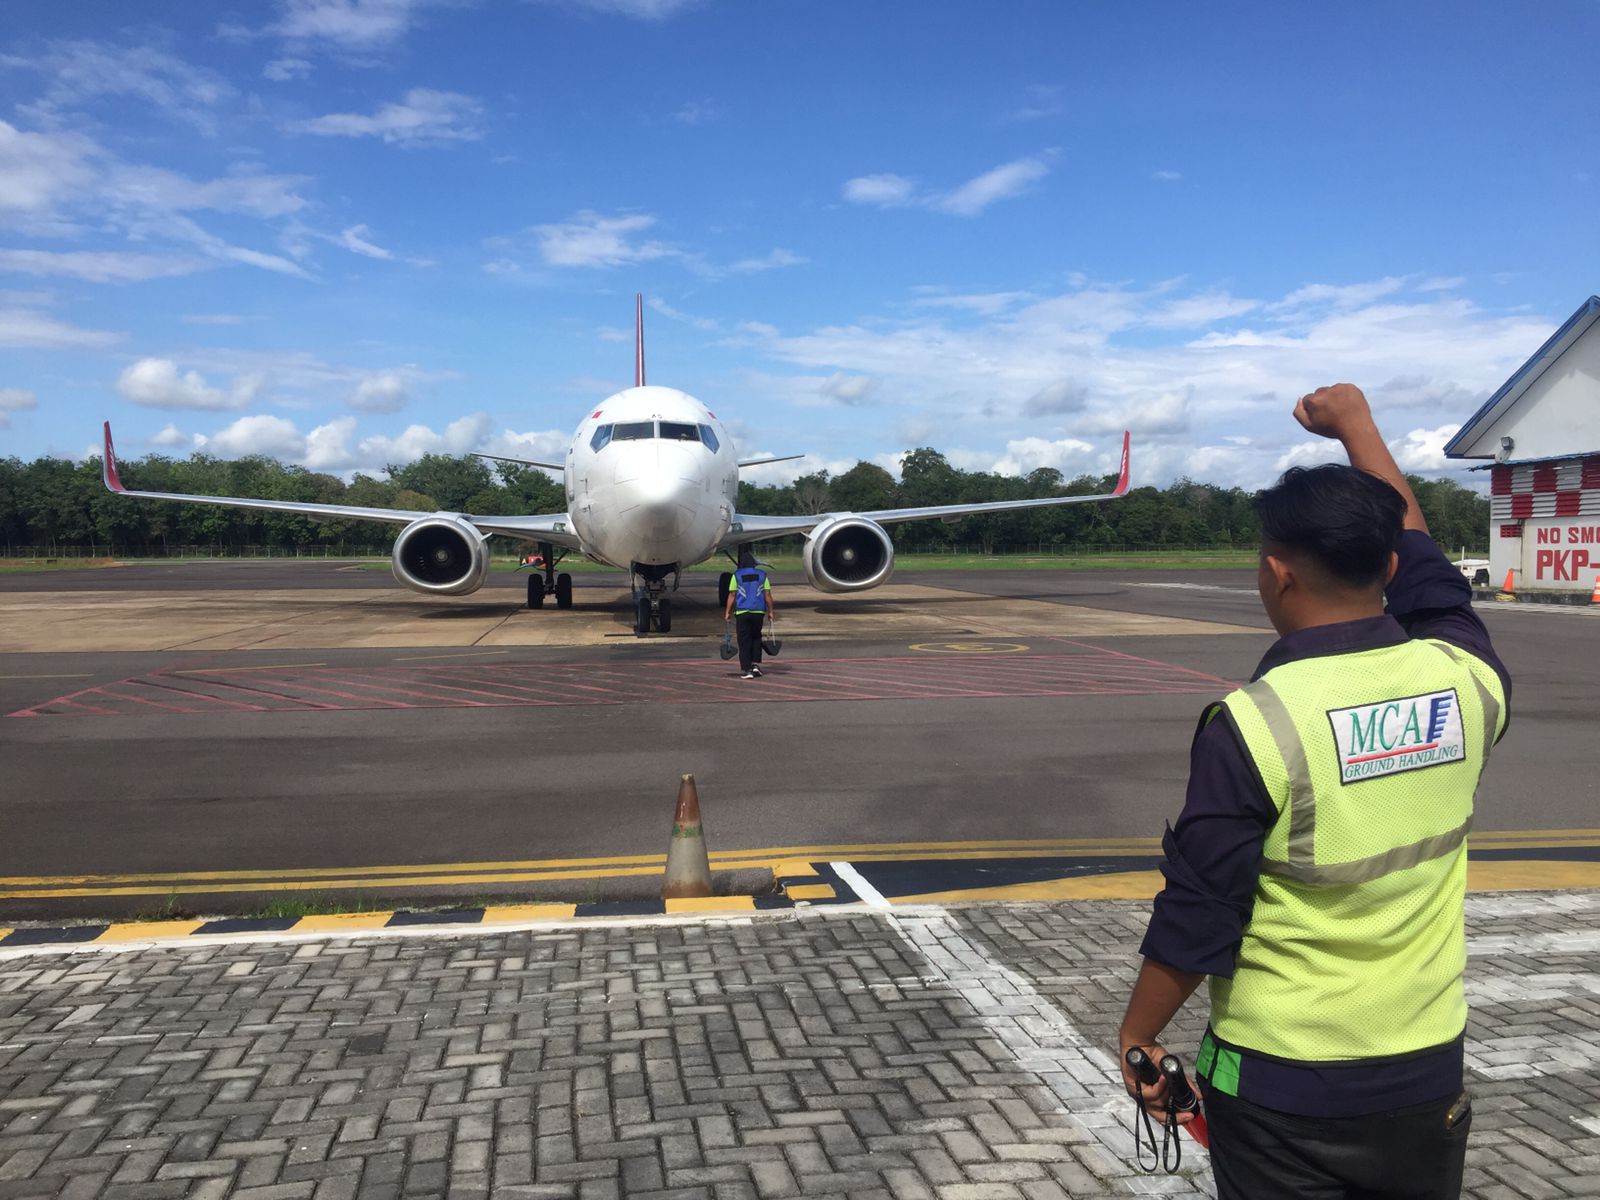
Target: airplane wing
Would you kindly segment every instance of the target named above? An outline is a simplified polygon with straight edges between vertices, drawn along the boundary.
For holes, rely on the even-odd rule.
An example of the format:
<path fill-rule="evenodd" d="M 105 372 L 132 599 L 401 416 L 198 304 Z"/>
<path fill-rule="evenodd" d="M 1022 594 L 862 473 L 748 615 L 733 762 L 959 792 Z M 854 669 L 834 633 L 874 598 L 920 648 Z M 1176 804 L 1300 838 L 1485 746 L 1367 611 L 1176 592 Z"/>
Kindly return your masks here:
<path fill-rule="evenodd" d="M 129 490 L 120 481 L 110 427 L 107 421 L 104 426 L 103 483 L 110 492 L 137 498 L 196 503 L 289 513 L 322 520 L 351 519 L 406 525 L 420 519 L 442 515 L 436 512 L 306 502 Z M 459 514 L 485 534 L 498 534 L 535 541 L 546 541 L 574 550 L 581 549 L 577 536 L 571 532 L 567 513 L 524 516 L 483 516 Z"/>
<path fill-rule="evenodd" d="M 480 452 L 471 452 L 473 456 L 492 461 L 508 463 L 560 472 L 565 470 L 563 464 L 549 463 L 514 457 L 497 455 Z"/>
<path fill-rule="evenodd" d="M 807 456 L 803 454 L 797 454 L 775 457 L 771 457 L 740 461 L 737 465 L 742 468 L 764 465 L 800 459 Z"/>
<path fill-rule="evenodd" d="M 1125 431 L 1119 478 L 1112 492 L 1086 496 L 1076 495 L 1023 500 L 984 502 L 865 511 L 846 514 L 833 512 L 802 516 L 737 515 L 731 530 L 723 539 L 719 549 L 791 534 L 805 534 L 828 518 L 848 515 L 886 524 L 931 518 L 958 519 L 963 516 L 1109 500 L 1125 495 L 1130 485 L 1130 435 Z"/>

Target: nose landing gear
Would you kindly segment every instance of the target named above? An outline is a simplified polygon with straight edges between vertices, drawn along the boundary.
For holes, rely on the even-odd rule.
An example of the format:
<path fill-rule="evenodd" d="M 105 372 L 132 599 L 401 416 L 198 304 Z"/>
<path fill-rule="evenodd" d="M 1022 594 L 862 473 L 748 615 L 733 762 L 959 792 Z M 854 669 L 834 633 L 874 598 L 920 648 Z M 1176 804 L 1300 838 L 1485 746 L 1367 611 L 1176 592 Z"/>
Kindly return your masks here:
<path fill-rule="evenodd" d="M 632 567 L 632 586 L 634 610 L 634 631 L 637 637 L 649 634 L 653 626 L 656 632 L 667 633 L 671 631 L 671 609 L 667 591 L 667 580 L 670 575 L 672 590 L 677 590 L 680 580 L 680 572 L 677 564 L 658 565 L 634 563 Z"/>

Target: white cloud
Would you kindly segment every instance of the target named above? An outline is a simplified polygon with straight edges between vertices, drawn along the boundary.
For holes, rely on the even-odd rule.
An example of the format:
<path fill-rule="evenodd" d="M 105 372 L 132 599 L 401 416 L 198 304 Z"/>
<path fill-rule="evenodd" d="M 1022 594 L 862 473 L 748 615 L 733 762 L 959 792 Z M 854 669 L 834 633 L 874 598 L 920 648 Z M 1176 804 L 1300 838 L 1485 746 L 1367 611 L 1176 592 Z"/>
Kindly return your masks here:
<path fill-rule="evenodd" d="M 409 399 L 406 376 L 397 371 L 387 371 L 368 376 L 360 381 L 350 402 L 352 407 L 364 412 L 381 413 L 393 413 L 405 407 Z"/>
<path fill-rule="evenodd" d="M 118 166 L 108 173 L 103 190 L 120 206 L 159 212 L 207 210 L 269 218 L 291 214 L 305 209 L 307 201 L 295 190 L 310 181 L 306 177 L 243 173 L 197 182 L 169 170 L 148 166 Z"/>
<path fill-rule="evenodd" d="M 46 349 L 89 348 L 106 346 L 125 338 L 125 333 L 77 328 L 28 308 L 0 307 L 0 346 Z"/>
<path fill-rule="evenodd" d="M 719 332 L 720 325 L 712 318 L 698 316 L 681 311 L 669 305 L 658 297 L 651 296 L 645 302 L 650 309 L 670 319 L 690 326 L 705 332 Z"/>
<path fill-rule="evenodd" d="M 402 102 L 385 104 L 372 114 L 336 113 L 294 123 L 289 127 L 295 131 L 322 136 L 377 137 L 388 143 L 411 147 L 443 142 L 479 140 L 484 136 L 478 123 L 483 107 L 477 99 L 458 93 L 418 88 L 407 92 Z"/>
<path fill-rule="evenodd" d="M 1154 180 L 1160 182 L 1179 182 L 1184 178 L 1182 174 L 1176 171 L 1163 169 L 1152 172 L 1151 177 Z"/>
<path fill-rule="evenodd" d="M 1048 160 L 1053 151 L 1014 160 L 991 169 L 947 192 L 922 192 L 912 180 L 896 174 L 886 173 L 863 176 L 847 180 L 843 187 L 844 198 L 853 203 L 889 208 L 915 206 L 956 216 L 976 216 L 996 202 L 1019 195 L 1049 174 Z"/>
<path fill-rule="evenodd" d="M 194 449 L 204 444 L 205 439 L 199 435 L 183 433 L 174 424 L 169 422 L 163 429 L 148 439 L 150 444 L 164 449 Z"/>
<path fill-rule="evenodd" d="M 1039 468 L 1053 468 L 1061 471 L 1069 478 L 1086 471 L 1097 449 L 1093 444 L 1074 438 L 1047 440 L 1036 436 L 1007 441 L 1005 455 L 986 468 L 996 473 L 1017 476 L 1026 475 Z"/>
<path fill-rule="evenodd" d="M 882 207 L 896 207 L 910 203 L 915 193 L 915 184 L 910 180 L 896 174 L 876 174 L 851 179 L 844 184 L 843 191 L 845 199 L 853 203 L 876 205 Z"/>
<path fill-rule="evenodd" d="M 707 99 L 689 101 L 672 114 L 673 120 L 686 125 L 697 126 L 720 117 L 720 108 L 714 101 Z"/>
<path fill-rule="evenodd" d="M 26 109 L 45 123 L 68 123 L 71 113 L 96 100 L 107 97 L 138 99 L 207 133 L 215 132 L 217 108 L 236 91 L 219 73 L 185 62 L 155 45 L 123 45 L 81 40 L 54 42 L 21 56 L 0 59 L 0 65 L 36 69 L 50 81 L 42 99 Z"/>
<path fill-rule="evenodd" d="M 352 457 L 347 442 L 357 427 L 355 417 L 344 416 L 315 428 L 306 436 L 303 454 L 303 464 L 313 470 L 333 471 L 345 469 L 352 466 Z"/>
<path fill-rule="evenodd" d="M 1459 468 L 1456 464 L 1445 458 L 1443 451 L 1444 445 L 1462 428 L 1459 422 L 1439 426 L 1433 429 L 1420 428 L 1411 430 L 1402 437 L 1389 441 L 1389 448 L 1402 472 L 1424 474 L 1435 474 Z"/>
<path fill-rule="evenodd" d="M 822 383 L 818 390 L 824 395 L 846 406 L 859 406 L 868 403 L 877 385 L 877 380 L 864 375 L 848 375 L 843 372 L 836 372 Z"/>
<path fill-rule="evenodd" d="M 262 74 L 264 78 L 277 82 L 285 82 L 309 77 L 311 70 L 311 63 L 306 59 L 287 56 L 269 62 L 263 69 Z"/>
<path fill-rule="evenodd" d="M 1062 87 L 1055 85 L 1030 85 L 1026 90 L 1026 101 L 1022 106 L 1007 113 L 1004 119 L 1014 122 L 1030 122 L 1061 115 L 1067 111 L 1066 106 L 1062 99 Z"/>
<path fill-rule="evenodd" d="M 218 314 L 193 314 L 185 315 L 180 318 L 184 323 L 205 326 L 235 326 L 243 323 L 244 318 L 234 314 Z"/>
<path fill-rule="evenodd" d="M 37 409 L 37 400 L 33 392 L 17 388 L 0 388 L 0 431 L 11 428 L 11 413 Z"/>
<path fill-rule="evenodd" d="M 737 261 L 728 269 L 732 273 L 752 273 L 791 266 L 807 264 L 809 259 L 782 248 L 776 248 L 761 258 L 750 258 Z"/>
<path fill-rule="evenodd" d="M 360 463 L 380 466 L 389 463 L 405 463 L 413 461 L 430 452 L 459 455 L 479 448 L 488 431 L 490 420 L 486 414 L 476 413 L 458 419 L 450 423 L 442 433 L 422 424 L 409 425 L 398 437 L 376 435 L 360 440 L 356 458 Z"/>
<path fill-rule="evenodd" d="M 36 133 L 21 130 L 0 119 L 0 211 L 27 213 L 45 212 L 86 186 L 95 175 L 91 162 L 98 149 L 90 139 L 70 132 Z"/>
<path fill-rule="evenodd" d="M 701 5 L 704 0 L 568 0 L 573 6 L 604 14 L 624 16 L 642 20 L 660 22 Z"/>
<path fill-rule="evenodd" d="M 338 238 L 338 244 L 354 253 L 381 260 L 393 260 L 393 253 L 368 241 L 367 236 L 370 231 L 365 224 L 359 224 L 343 230 Z"/>
<path fill-rule="evenodd" d="M 534 232 L 543 261 L 553 266 L 572 267 L 614 267 L 675 256 L 678 252 L 658 241 L 636 241 L 636 236 L 655 226 L 656 218 L 645 214 L 617 217 L 605 217 L 586 209 L 564 223 L 536 226 Z"/>
<path fill-rule="evenodd" d="M 132 282 L 191 274 L 213 265 L 201 258 L 111 251 L 50 251 L 27 249 L 0 249 L 0 272 L 74 278 L 90 282 Z"/>
<path fill-rule="evenodd" d="M 258 414 L 240 418 L 205 441 L 205 450 L 224 458 L 236 458 L 252 455 L 264 455 L 281 459 L 298 460 L 304 456 L 307 441 L 291 421 L 277 416 Z"/>
<path fill-rule="evenodd" d="M 283 0 L 283 16 L 266 31 L 292 42 L 311 44 L 326 43 L 342 50 L 365 51 L 387 47 L 401 40 L 412 28 L 419 12 L 439 0 Z"/>
<path fill-rule="evenodd" d="M 934 207 L 945 212 L 961 216 L 975 216 L 995 202 L 1019 195 L 1031 185 L 1048 175 L 1049 169 L 1042 157 L 1027 157 L 999 166 L 971 180 L 934 202 Z"/>
<path fill-rule="evenodd" d="M 796 331 L 742 329 L 749 346 L 790 370 L 766 372 L 751 382 L 789 404 L 816 403 L 817 386 L 834 375 L 875 379 L 874 403 L 917 415 L 918 426 L 944 450 L 964 430 L 982 429 L 989 443 L 968 443 L 975 462 L 996 462 L 999 447 L 1029 438 L 1087 441 L 1114 455 L 1124 428 L 1133 429 L 1141 480 L 1160 485 L 1181 474 L 1252 488 L 1270 482 L 1301 432 L 1290 416 L 1296 398 L 1336 376 L 1364 385 L 1384 426 L 1393 434 L 1400 413 L 1463 419 L 1547 338 L 1556 323 L 1536 315 L 1489 313 L 1459 298 L 1382 281 L 1310 283 L 1279 299 L 1239 300 L 1220 290 L 1165 282 L 1142 288 L 1081 281 L 1053 294 L 1028 295 L 1005 304 L 934 307 L 943 297 L 917 297 L 909 316 L 875 314 L 853 323 Z M 1444 439 L 1435 431 L 1395 445 L 1417 469 L 1443 469 L 1434 449 Z M 1182 341 L 1156 336 L 1181 325 L 1193 334 Z M 1329 447 L 1317 446 L 1315 461 L 1326 461 Z"/>
<path fill-rule="evenodd" d="M 228 393 L 209 385 L 199 373 L 193 370 L 180 374 L 177 364 L 170 359 L 142 358 L 127 366 L 119 375 L 115 385 L 119 394 L 132 403 L 147 407 L 174 409 L 222 410 L 243 408 L 256 398 L 265 382 L 260 375 L 241 375 Z"/>

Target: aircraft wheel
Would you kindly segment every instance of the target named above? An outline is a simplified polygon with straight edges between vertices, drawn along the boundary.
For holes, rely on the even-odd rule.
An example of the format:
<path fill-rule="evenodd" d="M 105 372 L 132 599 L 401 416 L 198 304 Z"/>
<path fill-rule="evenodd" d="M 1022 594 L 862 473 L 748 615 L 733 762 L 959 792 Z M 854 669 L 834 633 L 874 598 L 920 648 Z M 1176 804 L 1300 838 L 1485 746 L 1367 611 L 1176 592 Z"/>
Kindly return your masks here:
<path fill-rule="evenodd" d="M 542 579 L 534 575 L 529 575 L 527 582 L 527 608 L 532 609 L 542 609 L 545 595 Z"/>
<path fill-rule="evenodd" d="M 558 609 L 570 609 L 572 605 L 572 580 L 570 574 L 563 573 L 556 576 L 555 593 L 556 601 Z"/>
<path fill-rule="evenodd" d="M 671 622 L 670 601 L 664 597 L 659 603 L 656 621 L 656 630 L 663 634 L 669 633 L 671 629 Z"/>
<path fill-rule="evenodd" d="M 642 637 L 650 631 L 651 617 L 651 609 L 649 600 L 647 596 L 640 596 L 636 602 L 635 634 Z"/>

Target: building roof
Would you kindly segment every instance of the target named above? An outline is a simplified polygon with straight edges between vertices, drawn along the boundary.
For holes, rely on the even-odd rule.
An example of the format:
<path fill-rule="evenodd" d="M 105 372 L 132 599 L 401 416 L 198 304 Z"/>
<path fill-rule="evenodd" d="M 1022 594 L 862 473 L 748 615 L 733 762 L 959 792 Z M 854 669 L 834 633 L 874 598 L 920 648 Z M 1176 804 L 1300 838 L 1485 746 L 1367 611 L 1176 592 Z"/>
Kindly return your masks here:
<path fill-rule="evenodd" d="M 1589 298 L 1484 404 L 1445 445 L 1444 452 L 1448 458 L 1469 458 L 1461 449 L 1472 442 L 1489 426 L 1499 419 L 1552 364 L 1600 318 L 1600 294 Z"/>

